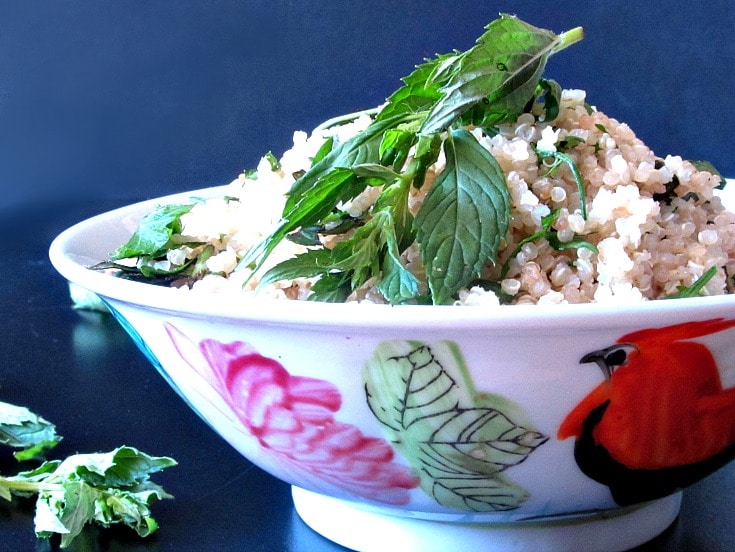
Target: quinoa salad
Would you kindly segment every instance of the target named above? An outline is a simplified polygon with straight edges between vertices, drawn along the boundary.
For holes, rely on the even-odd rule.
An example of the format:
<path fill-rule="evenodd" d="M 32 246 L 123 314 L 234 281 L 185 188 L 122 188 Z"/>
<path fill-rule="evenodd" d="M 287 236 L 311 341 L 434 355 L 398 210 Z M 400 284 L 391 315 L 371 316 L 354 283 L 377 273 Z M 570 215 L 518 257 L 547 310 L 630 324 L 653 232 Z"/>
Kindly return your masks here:
<path fill-rule="evenodd" d="M 430 129 L 425 122 L 442 109 L 453 83 L 437 78 L 437 66 L 455 61 L 445 55 L 430 68 L 437 87 L 422 128 L 414 133 L 417 106 L 402 112 L 394 107 L 404 97 L 397 93 L 382 107 L 322 125 L 311 133 L 294 132 L 293 147 L 278 157 L 268 153 L 253 171 L 247 171 L 211 197 L 168 208 L 167 216 L 153 216 L 166 240 L 145 250 L 140 247 L 145 220 L 130 242 L 114 253 L 104 267 L 119 276 L 140 278 L 177 288 L 182 293 L 235 294 L 279 299 L 408 304 L 433 303 L 493 307 L 504 305 L 586 303 L 631 303 L 679 296 L 728 294 L 732 291 L 735 268 L 735 214 L 724 208 L 716 192 L 726 182 L 711 165 L 654 153 L 629 127 L 592 106 L 583 90 L 562 90 L 555 82 L 537 79 L 522 108 L 487 121 L 466 114 L 488 104 L 478 100 L 449 123 Z M 284 223 L 287 214 L 300 212 L 288 201 L 311 174 L 331 156 L 366 136 L 379 124 L 392 118 L 401 120 L 380 135 L 382 157 L 320 173 L 310 186 L 315 189 L 338 173 L 352 192 L 339 192 L 326 208 L 315 207 L 292 225 Z M 450 214 L 432 218 L 420 210 L 433 199 L 432 188 L 451 184 L 459 202 L 463 190 L 479 190 L 468 209 L 443 197 L 436 210 L 460 214 L 434 250 L 429 245 Z M 482 177 L 496 167 L 505 189 L 483 191 Z M 476 233 L 489 244 L 476 255 L 463 236 Z M 467 211 L 483 216 L 490 205 L 491 230 L 466 218 Z M 431 147 L 432 156 L 426 156 L 424 136 L 431 136 L 435 146 L 445 135 L 443 147 Z M 397 135 L 396 155 L 385 155 L 387 137 Z M 355 264 L 364 249 L 383 257 Z M 460 164 L 462 151 L 470 151 L 473 171 Z M 442 271 L 459 273 L 448 285 Z M 409 88 L 421 68 L 404 80 Z M 377 226 L 376 219 L 385 216 L 390 225 Z M 407 167 L 419 167 L 420 178 L 411 173 Z M 447 261 L 436 261 L 448 246 Z M 523 23 L 505 16 L 499 22 Z M 385 285 L 388 276 L 401 285 Z M 403 203 L 389 203 L 397 193 Z M 469 185 L 460 179 L 469 173 Z M 451 249 L 458 241 L 464 248 Z M 458 264 L 453 257 L 465 255 Z"/>

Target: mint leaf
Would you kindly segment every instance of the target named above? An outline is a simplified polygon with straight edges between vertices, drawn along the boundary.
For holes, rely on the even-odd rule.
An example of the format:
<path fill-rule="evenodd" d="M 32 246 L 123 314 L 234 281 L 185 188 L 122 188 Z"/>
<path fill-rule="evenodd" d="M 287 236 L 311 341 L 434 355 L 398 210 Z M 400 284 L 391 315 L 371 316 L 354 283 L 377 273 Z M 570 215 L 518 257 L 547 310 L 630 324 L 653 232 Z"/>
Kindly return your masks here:
<path fill-rule="evenodd" d="M 394 224 L 386 224 L 383 228 L 383 234 L 386 250 L 381 267 L 382 276 L 377 285 L 378 289 L 391 304 L 399 304 L 415 298 L 420 294 L 420 284 L 416 276 L 407 269 L 400 260 L 399 247 Z"/>
<path fill-rule="evenodd" d="M 350 278 L 348 274 L 341 272 L 332 272 L 324 275 L 316 282 L 312 285 L 311 290 L 312 294 L 308 298 L 309 301 L 317 301 L 337 303 L 341 303 L 345 301 L 352 291 L 350 284 Z"/>
<path fill-rule="evenodd" d="M 377 122 L 388 119 L 396 115 L 428 111 L 436 101 L 442 97 L 439 87 L 441 81 L 436 78 L 447 62 L 452 62 L 456 55 L 443 55 L 417 66 L 413 72 L 402 79 L 405 84 L 388 97 L 388 103 L 376 117 Z"/>
<path fill-rule="evenodd" d="M 79 534 L 87 523 L 93 522 L 105 527 L 115 524 L 126 524 L 142 537 L 146 537 L 156 530 L 158 525 L 151 516 L 149 505 L 156 500 L 170 497 L 158 487 L 150 483 L 135 490 L 124 490 L 112 488 L 99 489 L 83 481 L 76 480 L 61 483 L 58 490 L 41 492 L 37 501 L 35 521 L 35 530 L 39 537 L 48 537 L 55 533 L 61 534 L 61 547 L 66 549 Z"/>
<path fill-rule="evenodd" d="M 318 276 L 325 273 L 330 269 L 332 256 L 330 251 L 325 249 L 314 249 L 285 260 L 281 262 L 263 274 L 258 285 L 268 285 L 281 280 L 290 280 L 296 278 L 308 278 Z"/>
<path fill-rule="evenodd" d="M 319 162 L 331 152 L 334 145 L 334 138 L 329 136 L 325 141 L 320 147 L 311 161 L 313 165 Z"/>
<path fill-rule="evenodd" d="M 495 262 L 499 246 L 508 229 L 510 208 L 510 197 L 502 170 L 495 159 L 477 141 L 471 133 L 465 130 L 455 130 L 443 145 L 448 164 L 430 189 L 416 218 L 417 238 L 435 304 L 448 303 L 457 291 L 470 283 L 488 262 Z"/>
<path fill-rule="evenodd" d="M 55 426 L 43 418 L 37 415 L 26 408 L 3 402 L 0 402 L 0 444 L 22 449 L 14 454 L 17 459 L 22 461 L 29 460 L 43 456 L 47 451 L 57 445 L 62 438 L 56 434 Z"/>
<path fill-rule="evenodd" d="M 693 160 L 689 162 L 691 162 L 695 167 L 698 171 L 703 171 L 708 172 L 713 175 L 719 177 L 720 183 L 717 187 L 717 189 L 724 189 L 727 183 L 726 179 L 722 175 L 719 171 L 711 162 L 704 160 Z"/>
<path fill-rule="evenodd" d="M 363 164 L 355 165 L 352 169 L 357 176 L 368 179 L 378 181 L 376 184 L 380 185 L 391 182 L 399 178 L 400 175 L 390 168 L 378 163 L 365 163 Z"/>
<path fill-rule="evenodd" d="M 305 195 L 309 194 L 318 181 L 335 168 L 349 168 L 360 164 L 380 162 L 380 146 L 385 132 L 390 129 L 407 120 L 406 115 L 401 114 L 382 120 L 376 121 L 363 131 L 346 141 L 338 145 L 313 166 L 291 186 L 284 211 L 284 218 Z"/>
<path fill-rule="evenodd" d="M 445 130 L 460 116 L 476 104 L 483 101 L 487 103 L 485 118 L 488 122 L 497 123 L 514 119 L 533 96 L 549 57 L 553 54 L 582 38 L 582 30 L 577 28 L 557 36 L 553 32 L 537 28 L 514 17 L 505 15 L 486 26 L 486 32 L 478 40 L 475 46 L 454 60 L 455 67 L 449 80 L 441 89 L 442 97 L 431 109 L 420 129 L 420 134 L 431 134 Z"/>
<path fill-rule="evenodd" d="M 413 216 L 409 208 L 408 197 L 410 190 L 409 183 L 404 181 L 399 180 L 395 184 L 385 187 L 373 206 L 373 214 L 383 210 L 391 216 L 388 226 L 391 228 L 390 235 L 396 240 L 398 249 L 402 251 L 414 241 L 415 237 L 413 230 Z"/>
<path fill-rule="evenodd" d="M 136 230 L 127 243 L 120 247 L 110 255 L 111 261 L 147 255 L 153 256 L 161 252 L 168 243 L 173 233 L 180 230 L 180 218 L 194 207 L 194 204 L 173 204 L 160 206 L 156 209 L 142 218 Z"/>
<path fill-rule="evenodd" d="M 136 486 L 148 480 L 149 475 L 177 464 L 172 459 L 164 457 L 154 457 L 146 454 L 132 447 L 123 446 L 106 453 L 79 454 L 68 457 L 57 468 L 54 474 L 57 477 L 77 477 L 93 485 L 100 486 Z"/>
<path fill-rule="evenodd" d="M 361 227 L 357 229 L 351 237 L 338 243 L 333 250 L 333 268 L 351 274 L 351 286 L 355 289 L 365 283 L 370 277 L 379 275 L 380 269 L 380 254 L 385 244 L 385 225 L 390 223 L 388 213 L 382 211 L 377 213 Z"/>
<path fill-rule="evenodd" d="M 156 529 L 157 525 L 150 515 L 150 506 L 156 499 L 171 498 L 163 489 L 149 480 L 149 475 L 176 464 L 172 458 L 150 456 L 134 448 L 124 446 L 107 453 L 73 455 L 62 461 L 46 462 L 36 469 L 19 473 L 11 477 L 0 478 L 0 496 L 9 499 L 11 494 L 26 496 L 37 494 L 35 529 L 39 537 L 46 537 L 53 533 L 61 534 L 61 548 L 68 546 L 87 523 L 94 522 L 106 527 L 112 524 L 124 524 L 132 528 L 141 536 L 146 536 Z"/>

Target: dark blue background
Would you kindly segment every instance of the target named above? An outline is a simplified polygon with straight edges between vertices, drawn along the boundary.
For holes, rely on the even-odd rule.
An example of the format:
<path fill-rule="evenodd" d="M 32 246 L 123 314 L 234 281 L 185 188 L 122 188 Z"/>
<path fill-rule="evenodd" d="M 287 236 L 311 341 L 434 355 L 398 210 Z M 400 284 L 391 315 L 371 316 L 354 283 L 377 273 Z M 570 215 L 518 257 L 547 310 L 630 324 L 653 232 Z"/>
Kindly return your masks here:
<path fill-rule="evenodd" d="M 586 39 L 552 59 L 546 74 L 566 87 L 587 89 L 590 103 L 628 124 L 661 155 L 671 153 L 692 159 L 710 159 L 726 176 L 735 176 L 735 40 L 735 3 L 730 0 L 695 2 L 570 1 L 410 0 L 401 2 L 357 1 L 108 1 L 104 0 L 32 1 L 21 0 L 0 2 L 0 207 L 41 199 L 83 196 L 133 199 L 227 183 L 269 150 L 279 154 L 289 147 L 294 129 L 308 130 L 330 116 L 377 105 L 399 85 L 399 80 L 426 56 L 470 47 L 485 25 L 503 10 L 556 33 L 582 24 Z"/>

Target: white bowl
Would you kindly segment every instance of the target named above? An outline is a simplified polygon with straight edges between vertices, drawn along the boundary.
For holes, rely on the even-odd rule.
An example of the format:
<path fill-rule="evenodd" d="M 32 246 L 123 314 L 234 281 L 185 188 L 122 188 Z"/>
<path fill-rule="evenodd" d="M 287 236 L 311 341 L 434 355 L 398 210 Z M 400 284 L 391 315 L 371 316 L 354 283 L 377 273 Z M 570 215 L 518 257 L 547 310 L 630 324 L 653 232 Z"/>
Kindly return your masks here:
<path fill-rule="evenodd" d="M 632 306 L 583 305 L 483 307 L 389 306 L 264 300 L 200 295 L 115 278 L 88 269 L 128 239 L 140 217 L 158 204 L 218 192 L 212 189 L 143 202 L 94 217 L 63 232 L 49 249 L 52 263 L 66 279 L 99 295 L 164 377 L 202 418 L 250 461 L 292 485 L 296 510 L 310 526 L 334 541 L 356 550 L 599 550 L 607 552 L 631 548 L 656 536 L 677 517 L 681 490 L 735 457 L 735 295 L 652 301 Z M 615 370 L 607 383 L 601 370 L 607 362 Z"/>

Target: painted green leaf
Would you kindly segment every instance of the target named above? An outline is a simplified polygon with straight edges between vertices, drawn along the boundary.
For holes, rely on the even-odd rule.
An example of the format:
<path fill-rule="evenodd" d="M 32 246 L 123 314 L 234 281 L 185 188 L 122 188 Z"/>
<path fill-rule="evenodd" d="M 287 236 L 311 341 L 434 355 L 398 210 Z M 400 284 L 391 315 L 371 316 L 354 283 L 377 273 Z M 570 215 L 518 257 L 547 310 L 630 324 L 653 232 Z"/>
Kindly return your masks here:
<path fill-rule="evenodd" d="M 394 341 L 381 343 L 365 367 L 364 376 L 368 406 L 384 428 L 386 435 L 407 459 L 421 479 L 421 488 L 441 504 L 451 508 L 483 512 L 502 511 L 516 508 L 528 498 L 526 491 L 506 477 L 504 471 L 522 462 L 547 439 L 526 422 L 519 406 L 497 395 L 476 392 L 459 349 L 454 343 L 442 342 L 430 346 L 416 342 Z"/>

